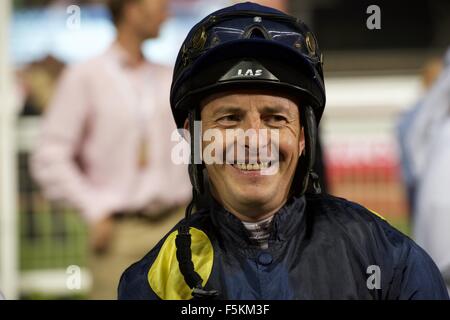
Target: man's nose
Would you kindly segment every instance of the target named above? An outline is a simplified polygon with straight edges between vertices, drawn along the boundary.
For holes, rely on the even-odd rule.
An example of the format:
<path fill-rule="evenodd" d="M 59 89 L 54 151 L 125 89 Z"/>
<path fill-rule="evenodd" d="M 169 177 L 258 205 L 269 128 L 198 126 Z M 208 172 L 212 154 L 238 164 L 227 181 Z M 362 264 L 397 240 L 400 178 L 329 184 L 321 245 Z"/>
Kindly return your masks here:
<path fill-rule="evenodd" d="M 259 114 L 248 114 L 244 119 L 243 124 L 243 128 L 244 130 L 253 129 L 257 131 L 258 130 L 261 128 L 261 120 Z"/>
<path fill-rule="evenodd" d="M 241 127 L 244 131 L 245 137 L 245 147 L 248 148 L 253 144 L 257 144 L 251 147 L 254 148 L 267 148 L 270 143 L 270 138 L 267 133 L 267 129 L 264 124 L 259 113 L 255 113 L 249 115 L 245 117 Z M 259 150 L 252 150 L 253 153 Z"/>

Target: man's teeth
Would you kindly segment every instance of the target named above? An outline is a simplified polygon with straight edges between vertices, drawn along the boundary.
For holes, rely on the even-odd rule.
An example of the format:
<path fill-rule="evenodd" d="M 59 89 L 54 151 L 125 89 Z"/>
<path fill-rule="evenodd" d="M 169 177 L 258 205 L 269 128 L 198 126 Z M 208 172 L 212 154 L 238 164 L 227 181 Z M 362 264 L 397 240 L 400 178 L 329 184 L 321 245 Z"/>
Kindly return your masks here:
<path fill-rule="evenodd" d="M 248 164 L 242 163 L 238 163 L 234 165 L 236 167 L 241 170 L 257 170 L 264 169 L 269 167 L 269 162 L 262 162 L 260 163 Z"/>

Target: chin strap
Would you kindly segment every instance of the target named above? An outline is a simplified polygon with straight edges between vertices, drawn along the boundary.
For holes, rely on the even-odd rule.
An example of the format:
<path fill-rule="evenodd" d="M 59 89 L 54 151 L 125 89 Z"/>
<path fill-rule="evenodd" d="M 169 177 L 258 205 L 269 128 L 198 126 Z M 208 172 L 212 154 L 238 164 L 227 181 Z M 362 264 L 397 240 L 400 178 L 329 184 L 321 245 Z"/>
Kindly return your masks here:
<path fill-rule="evenodd" d="M 189 223 L 192 211 L 197 199 L 197 192 L 193 188 L 193 198 L 187 207 L 185 220 L 179 226 L 175 242 L 176 246 L 176 255 L 180 270 L 186 283 L 192 289 L 192 295 L 194 299 L 211 299 L 219 295 L 217 290 L 207 290 L 202 286 L 203 280 L 201 277 L 196 271 L 192 261 L 191 240 L 191 235 L 189 231 Z"/>
<path fill-rule="evenodd" d="M 189 165 L 189 174 L 191 182 L 193 186 L 193 193 L 192 200 L 186 208 L 185 220 L 179 226 L 175 242 L 176 246 L 176 255 L 180 270 L 186 283 L 192 289 L 192 295 L 194 299 L 210 299 L 215 297 L 219 294 L 217 290 L 207 290 L 202 286 L 203 281 L 201 277 L 196 271 L 192 261 L 191 240 L 191 235 L 189 231 L 189 225 L 190 219 L 194 205 L 197 206 L 199 195 L 204 192 L 202 169 L 201 165 L 195 163 L 198 156 L 198 133 L 195 132 L 194 122 L 199 116 L 199 115 L 195 108 L 189 112 L 189 128 L 191 144 L 191 162 Z"/>
<path fill-rule="evenodd" d="M 320 194 L 321 192 L 320 179 L 317 173 L 313 171 L 314 163 L 315 162 L 317 137 L 318 132 L 313 109 L 310 105 L 304 105 L 300 110 L 301 114 L 302 124 L 305 135 L 305 147 L 304 152 L 300 157 L 297 166 L 292 187 L 291 186 L 290 195 L 301 195 L 308 193 Z"/>

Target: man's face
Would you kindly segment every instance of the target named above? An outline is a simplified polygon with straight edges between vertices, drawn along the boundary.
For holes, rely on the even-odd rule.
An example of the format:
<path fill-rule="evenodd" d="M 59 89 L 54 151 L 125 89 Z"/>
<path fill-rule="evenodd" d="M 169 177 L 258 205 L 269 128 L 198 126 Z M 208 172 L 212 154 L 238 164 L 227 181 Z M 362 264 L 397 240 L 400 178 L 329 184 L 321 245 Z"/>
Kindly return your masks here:
<path fill-rule="evenodd" d="M 234 150 L 234 158 L 223 163 L 205 164 L 210 179 L 213 195 L 227 209 L 243 220 L 257 220 L 272 214 L 282 206 L 287 199 L 299 157 L 304 149 L 304 135 L 301 126 L 298 105 L 292 100 L 286 96 L 263 93 L 256 91 L 244 91 L 237 93 L 215 95 L 203 100 L 201 104 L 202 108 L 201 115 L 203 134 L 209 129 L 217 129 L 222 133 L 224 158 L 230 150 Z M 267 129 L 267 140 L 262 143 L 252 145 L 249 139 L 238 139 L 234 137 L 229 141 L 225 138 L 227 129 L 241 129 L 245 131 L 252 128 L 257 133 Z M 261 154 L 266 154 L 272 159 L 278 159 L 279 163 L 272 162 L 273 167 L 278 167 L 273 174 L 266 175 L 262 173 L 261 169 L 244 167 L 240 162 L 262 162 Z M 238 159 L 238 147 L 245 148 L 245 154 L 244 159 Z M 203 151 L 210 142 L 203 141 Z M 271 135 L 270 130 L 278 131 L 278 135 Z M 263 153 L 262 148 L 268 148 Z"/>
<path fill-rule="evenodd" d="M 132 24 L 133 28 L 139 35 L 143 39 L 154 38 L 158 36 L 161 24 L 165 21 L 168 16 L 168 0 L 138 0 L 140 1 L 133 2 L 130 8 L 128 18 L 127 20 Z"/>

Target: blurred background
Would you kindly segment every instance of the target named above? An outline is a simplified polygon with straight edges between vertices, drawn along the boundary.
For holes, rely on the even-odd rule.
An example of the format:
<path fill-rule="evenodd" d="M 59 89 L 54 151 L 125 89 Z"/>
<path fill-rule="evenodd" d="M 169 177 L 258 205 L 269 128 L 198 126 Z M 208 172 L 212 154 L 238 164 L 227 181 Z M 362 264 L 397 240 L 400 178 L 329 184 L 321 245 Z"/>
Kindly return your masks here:
<path fill-rule="evenodd" d="M 388 221 L 406 234 L 411 235 L 410 221 L 411 205 L 401 165 L 401 155 L 397 129 L 401 115 L 412 108 L 439 74 L 450 37 L 450 2 L 445 0 L 407 1 L 286 0 L 282 1 L 264 1 L 303 19 L 316 34 L 323 53 L 327 99 L 326 111 L 320 127 L 324 162 L 324 178 L 328 192 L 360 203 L 384 216 Z M 91 273 L 87 263 L 87 224 L 72 206 L 47 200 L 30 173 L 30 154 L 36 143 L 41 117 L 45 112 L 62 71 L 65 67 L 99 55 L 109 47 L 115 38 L 116 31 L 104 1 L 1 0 L 0 5 L 0 83 L 1 143 L 0 156 L 1 170 L 0 289 L 9 299 L 62 299 L 87 298 L 93 285 Z M 169 0 L 169 16 L 161 27 L 158 38 L 147 40 L 143 46 L 143 54 L 151 61 L 171 67 L 174 63 L 180 45 L 190 28 L 208 13 L 235 2 L 230 0 Z M 365 11 L 374 3 L 381 9 L 381 29 L 370 30 L 365 23 L 370 15 Z M 76 291 L 67 286 L 68 266 L 79 266 L 83 281 Z M 79 6 L 81 15 L 79 27 L 71 27 L 67 22 L 73 13 L 71 5 Z"/>

